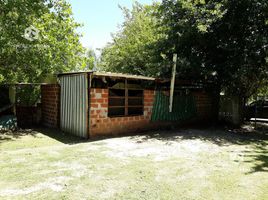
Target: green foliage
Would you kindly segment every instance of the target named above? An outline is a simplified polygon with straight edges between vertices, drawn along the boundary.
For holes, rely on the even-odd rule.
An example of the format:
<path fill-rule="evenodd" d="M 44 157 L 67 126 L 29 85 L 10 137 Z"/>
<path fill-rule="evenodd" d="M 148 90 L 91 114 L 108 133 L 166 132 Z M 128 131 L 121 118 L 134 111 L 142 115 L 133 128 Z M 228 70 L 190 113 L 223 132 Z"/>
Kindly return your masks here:
<path fill-rule="evenodd" d="M 79 69 L 84 58 L 80 55 L 84 55 L 84 50 L 79 41 L 80 35 L 76 33 L 76 28 L 81 26 L 73 20 L 70 4 L 63 0 L 59 1 L 45 0 L 19 0 L 7 1 L 0 1 L 0 48 L 0 81 L 12 83 L 17 82 L 37 82 L 47 74 L 56 73 L 67 71 L 75 70 Z M 39 30 L 38 38 L 32 41 L 27 40 L 24 36 L 25 29 L 32 26 Z"/>
<path fill-rule="evenodd" d="M 165 52 L 171 56 L 174 53 L 178 53 L 179 57 L 186 62 L 178 69 L 180 74 L 193 75 L 202 79 L 207 79 L 211 80 L 217 85 L 232 94 L 237 94 L 243 97 L 247 97 L 256 91 L 258 84 L 267 78 L 267 45 L 268 27 L 266 22 L 268 18 L 268 4 L 266 0 L 232 0 L 218 1 L 214 0 L 204 1 L 168 0 L 164 0 L 159 10 L 162 26 L 166 27 L 165 31 L 168 39 L 164 42 Z"/>
<path fill-rule="evenodd" d="M 97 62 L 96 58 L 96 54 L 95 54 L 94 50 L 90 49 L 88 49 L 86 53 L 85 65 L 85 69 L 88 70 L 92 70 L 94 68 L 95 64 L 95 62 Z"/>
<path fill-rule="evenodd" d="M 105 47 L 102 51 L 101 60 L 100 64 L 103 69 L 107 71 L 111 71 L 128 73 L 153 76 L 160 75 L 163 60 L 160 55 L 155 53 L 155 49 L 154 44 L 158 41 L 163 37 L 158 29 L 157 24 L 158 23 L 157 18 L 153 15 L 158 6 L 155 4 L 152 6 L 143 6 L 139 3 L 135 2 L 131 11 L 126 8 L 121 8 L 125 16 L 125 20 L 121 27 L 120 31 L 113 35 L 113 42 Z"/>
<path fill-rule="evenodd" d="M 258 89 L 257 92 L 257 96 L 265 97 L 268 98 L 268 80 L 267 80 L 263 82 L 262 83 Z"/>
<path fill-rule="evenodd" d="M 222 1 L 212 0 L 163 0 L 160 5 L 156 4 L 149 6 L 142 6 L 136 3 L 131 11 L 124 9 L 125 19 L 120 31 L 114 35 L 113 43 L 104 48 L 101 59 L 104 69 L 111 71 L 116 71 L 153 76 L 170 77 L 172 57 L 174 53 L 178 53 L 178 64 L 177 71 L 178 77 L 186 79 L 204 80 L 213 82 L 218 91 L 223 90 L 230 94 L 237 94 L 243 97 L 248 97 L 254 93 L 262 82 L 267 79 L 268 73 L 268 55 L 267 51 L 268 35 L 268 2 L 265 0 L 226 0 Z"/>
<path fill-rule="evenodd" d="M 16 92 L 16 103 L 17 105 L 26 106 L 32 106 L 36 105 L 36 103 L 40 102 L 41 97 L 41 93 L 40 86 L 34 86 L 28 85 L 30 86 L 25 86 L 17 87 Z"/>

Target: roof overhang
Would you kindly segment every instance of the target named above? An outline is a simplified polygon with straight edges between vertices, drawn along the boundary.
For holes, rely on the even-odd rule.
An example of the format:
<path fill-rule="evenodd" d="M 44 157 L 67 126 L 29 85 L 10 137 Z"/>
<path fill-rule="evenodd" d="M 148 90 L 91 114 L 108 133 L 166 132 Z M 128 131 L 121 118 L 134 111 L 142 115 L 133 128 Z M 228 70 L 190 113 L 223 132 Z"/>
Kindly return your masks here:
<path fill-rule="evenodd" d="M 120 73 L 104 72 L 89 71 L 86 71 L 82 72 L 74 72 L 64 73 L 58 74 L 58 77 L 72 75 L 76 75 L 86 73 L 90 74 L 97 77 L 109 77 L 118 78 L 133 79 L 146 80 L 151 81 L 155 81 L 156 79 L 152 77 L 143 76 L 137 75 L 126 74 Z"/>

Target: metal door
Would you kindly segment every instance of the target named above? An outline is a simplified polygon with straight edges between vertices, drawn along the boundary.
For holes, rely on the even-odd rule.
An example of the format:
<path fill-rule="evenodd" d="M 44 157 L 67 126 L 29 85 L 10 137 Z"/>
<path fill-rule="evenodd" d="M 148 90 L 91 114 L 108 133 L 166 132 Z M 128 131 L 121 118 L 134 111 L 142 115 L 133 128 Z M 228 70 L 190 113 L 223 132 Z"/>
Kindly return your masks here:
<path fill-rule="evenodd" d="M 61 95 L 61 100 L 60 98 L 61 105 L 60 110 L 61 108 L 60 115 L 60 126 L 62 131 L 84 138 L 88 138 L 88 126 L 89 122 L 88 115 L 88 77 L 86 72 L 82 74 L 68 75 L 64 75 L 60 77 Z"/>

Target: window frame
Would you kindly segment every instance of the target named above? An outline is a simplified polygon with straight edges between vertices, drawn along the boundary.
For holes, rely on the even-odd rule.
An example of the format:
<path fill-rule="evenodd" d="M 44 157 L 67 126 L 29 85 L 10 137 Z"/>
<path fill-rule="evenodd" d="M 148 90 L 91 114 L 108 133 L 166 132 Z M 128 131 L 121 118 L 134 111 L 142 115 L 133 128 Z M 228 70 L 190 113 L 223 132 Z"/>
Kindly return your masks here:
<path fill-rule="evenodd" d="M 127 85 L 128 85 L 126 80 L 125 83 L 125 87 L 124 89 L 120 89 L 109 87 L 108 89 L 108 116 L 109 118 L 120 117 L 137 116 L 143 116 L 144 114 L 144 89 L 136 89 L 128 88 Z M 111 106 L 110 103 L 110 99 L 125 99 L 124 106 Z M 124 115 L 110 115 L 109 112 L 110 114 L 109 110 L 112 108 L 124 108 Z M 110 90 L 120 90 L 125 91 L 124 96 L 110 96 Z M 142 113 L 140 114 L 129 114 L 129 108 L 142 108 Z M 135 91 L 142 91 L 142 95 L 139 97 L 131 97 L 129 96 L 129 92 L 130 90 Z M 142 105 L 129 105 L 129 99 L 140 99 L 142 103 L 140 104 Z"/>

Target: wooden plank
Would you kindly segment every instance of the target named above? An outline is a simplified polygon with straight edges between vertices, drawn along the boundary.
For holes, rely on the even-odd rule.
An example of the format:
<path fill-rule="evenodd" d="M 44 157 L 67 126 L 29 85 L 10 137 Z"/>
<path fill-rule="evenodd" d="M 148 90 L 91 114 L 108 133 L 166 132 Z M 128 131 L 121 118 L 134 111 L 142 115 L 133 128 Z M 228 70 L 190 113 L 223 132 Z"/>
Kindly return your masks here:
<path fill-rule="evenodd" d="M 110 108 L 125 108 L 125 106 L 107 106 Z"/>
<path fill-rule="evenodd" d="M 173 108 L 173 100 L 174 90 L 175 80 L 176 72 L 177 58 L 177 54 L 173 54 L 173 64 L 172 75 L 171 80 L 170 91 L 170 95 L 169 108 L 169 112 L 172 112 Z"/>
<path fill-rule="evenodd" d="M 127 84 L 128 86 L 127 79 L 125 79 L 125 114 L 127 117 L 128 113 L 128 89 Z"/>
<path fill-rule="evenodd" d="M 124 115 L 113 115 L 108 117 L 111 118 L 116 118 L 121 117 L 119 118 L 128 117 L 141 116 L 143 116 L 143 114 L 131 114 L 126 116 Z"/>
<path fill-rule="evenodd" d="M 130 97 L 130 96 L 127 98 L 132 99 L 143 99 L 143 97 L 142 96 L 138 97 Z"/>
<path fill-rule="evenodd" d="M 143 107 L 143 104 L 132 104 L 127 107 Z"/>
<path fill-rule="evenodd" d="M 125 97 L 123 96 L 109 96 L 109 99 L 125 99 Z"/>
<path fill-rule="evenodd" d="M 129 105 L 128 108 L 141 108 L 144 106 L 142 105 Z M 125 106 L 107 106 L 110 108 L 125 108 Z"/>

